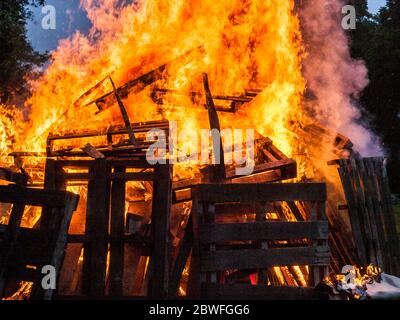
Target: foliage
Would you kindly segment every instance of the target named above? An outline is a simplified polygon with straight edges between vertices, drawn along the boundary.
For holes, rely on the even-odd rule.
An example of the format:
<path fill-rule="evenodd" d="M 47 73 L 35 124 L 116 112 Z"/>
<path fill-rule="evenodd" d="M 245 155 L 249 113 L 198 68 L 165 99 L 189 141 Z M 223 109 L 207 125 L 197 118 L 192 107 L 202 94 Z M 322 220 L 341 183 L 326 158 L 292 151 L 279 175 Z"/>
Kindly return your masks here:
<path fill-rule="evenodd" d="M 35 66 L 39 66 L 44 63 L 47 58 L 46 54 L 40 54 L 33 49 L 27 38 L 27 33 L 26 26 L 27 20 L 31 18 L 31 13 L 28 8 L 29 5 L 34 6 L 43 5 L 46 0 L 1 0 L 0 3 L 0 97 L 0 103 L 5 103 L 17 96 L 24 96 L 27 91 L 26 83 L 24 77 L 27 73 L 32 71 Z"/>
<path fill-rule="evenodd" d="M 365 116 L 372 115 L 372 124 L 373 128 L 381 137 L 389 159 L 388 167 L 391 183 L 392 191 L 396 193 L 400 193 L 400 83 L 400 1 L 396 0 L 388 0 L 386 6 L 380 10 L 379 14 L 375 15 L 365 12 L 358 16 L 357 29 L 352 32 L 352 53 L 355 58 L 360 58 L 365 61 L 369 71 L 370 84 L 364 92 L 361 98 L 361 102 L 366 110 Z M 357 0 L 355 4 L 361 8 L 367 5 L 365 0 Z"/>

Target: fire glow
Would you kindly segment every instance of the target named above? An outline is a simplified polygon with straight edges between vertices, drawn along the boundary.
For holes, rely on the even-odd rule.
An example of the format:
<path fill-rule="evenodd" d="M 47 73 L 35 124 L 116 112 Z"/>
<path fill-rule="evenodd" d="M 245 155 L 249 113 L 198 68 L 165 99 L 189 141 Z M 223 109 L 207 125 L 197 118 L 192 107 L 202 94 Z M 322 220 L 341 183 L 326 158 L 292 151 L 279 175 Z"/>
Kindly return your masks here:
<path fill-rule="evenodd" d="M 68 40 L 61 41 L 58 50 L 52 54 L 53 61 L 42 78 L 31 83 L 34 94 L 25 104 L 29 114 L 27 122 L 15 122 L 9 126 L 3 119 L 7 136 L 14 136 L 13 150 L 44 151 L 47 135 L 51 132 L 68 132 L 85 128 L 98 128 L 123 122 L 116 106 L 96 116 L 90 107 L 72 107 L 73 103 L 80 95 L 107 75 L 111 75 L 116 84 L 120 85 L 166 62 L 171 61 L 196 47 L 203 46 L 206 52 L 197 52 L 188 64 L 182 65 L 178 62 L 163 74 L 162 87 L 188 93 L 179 97 L 166 95 L 162 115 L 157 115 L 157 107 L 149 97 L 149 91 L 145 90 L 139 94 L 129 96 L 125 102 L 130 119 L 137 121 L 153 120 L 158 116 L 178 121 L 180 128 L 208 128 L 207 114 L 200 113 L 189 97 L 191 91 L 202 91 L 201 73 L 208 72 L 213 93 L 229 95 L 253 89 L 265 88 L 248 109 L 241 110 L 232 117 L 221 117 L 222 128 L 254 128 L 271 139 L 290 156 L 296 148 L 293 126 L 301 120 L 301 103 L 305 85 L 301 72 L 302 47 L 298 20 L 293 11 L 294 1 L 224 1 L 216 3 L 209 1 L 180 1 L 167 2 L 159 1 L 145 1 L 119 8 L 114 1 L 104 1 L 100 5 L 94 1 L 82 1 L 83 5 L 93 22 L 93 28 L 88 36 L 78 33 Z M 3 157 L 12 150 L 4 142 L 2 148 Z"/>
<path fill-rule="evenodd" d="M 15 151 L 34 153 L 41 156 L 26 157 L 20 167 L 29 166 L 43 169 L 43 154 L 48 153 L 48 137 L 57 138 L 70 134 L 86 132 L 103 132 L 127 122 L 118 101 L 106 102 L 108 96 L 131 81 L 158 70 L 160 77 L 150 83 L 139 83 L 140 89 L 129 91 L 123 99 L 129 121 L 133 123 L 167 121 L 177 124 L 175 130 L 179 132 L 174 142 L 163 146 L 174 166 L 174 180 L 196 178 L 209 158 L 210 119 L 207 113 L 204 80 L 204 74 L 208 77 L 213 98 L 223 97 L 218 111 L 234 108 L 234 112 L 218 112 L 222 136 L 224 132 L 234 133 L 224 139 L 223 147 L 234 151 L 235 163 L 254 169 L 254 155 L 250 149 L 254 148 L 254 134 L 271 139 L 284 155 L 297 161 L 297 172 L 289 177 L 297 181 L 326 181 L 334 186 L 335 192 L 340 187 L 338 177 L 333 177 L 326 163 L 335 157 L 332 145 L 336 137 L 329 134 L 316 142 L 306 135 L 308 125 L 323 125 L 334 133 L 342 130 L 354 132 L 355 144 L 365 149 L 371 139 L 370 132 L 353 122 L 358 116 L 348 102 L 350 96 L 358 93 L 366 83 L 359 79 L 352 92 L 344 90 L 333 93 L 337 88 L 328 85 L 329 94 L 336 98 L 338 113 L 349 116 L 344 120 L 339 116 L 330 116 L 332 110 L 324 109 L 322 94 L 329 96 L 318 80 L 318 69 L 307 57 L 316 55 L 305 43 L 301 19 L 309 33 L 313 31 L 310 15 L 324 20 L 324 8 L 317 5 L 309 15 L 299 12 L 297 0 L 225 0 L 221 1 L 199 0 L 176 0 L 172 1 L 142 0 L 123 5 L 117 0 L 80 0 L 93 25 L 88 35 L 76 33 L 70 38 L 61 41 L 42 77 L 29 82 L 33 93 L 22 108 L 10 107 L 0 108 L 0 164 L 13 165 L 11 153 Z M 272 267 L 274 283 L 306 286 L 310 281 L 308 266 Z M 145 184 L 130 181 L 126 188 L 135 195 L 125 200 L 128 207 L 125 217 L 130 213 L 129 206 L 138 206 L 137 193 L 144 194 L 143 208 L 151 194 Z M 307 219 L 306 208 L 300 203 L 288 204 L 282 200 L 281 209 L 286 221 L 298 221 L 293 212 L 293 204 L 298 210 L 298 216 Z M 322 82 L 342 83 L 331 64 L 342 62 L 338 58 L 332 62 L 320 61 L 325 71 L 329 69 L 329 75 L 321 75 Z M 83 143 L 77 139 L 61 140 L 60 144 L 54 149 L 81 150 Z M 88 191 L 81 180 L 81 185 L 66 186 L 69 191 L 75 191 L 85 198 Z M 235 143 L 246 144 L 246 159 L 241 152 L 237 158 Z M 38 212 L 33 212 L 25 225 L 31 226 L 38 221 Z M 278 220 L 277 213 L 264 210 L 265 220 Z M 69 230 L 79 234 L 81 226 L 73 221 Z M 100 138 L 85 136 L 90 143 L 103 143 Z M 87 174 L 81 170 L 68 168 L 65 173 Z M 362 64 L 356 64 L 360 77 L 365 80 Z M 43 181 L 43 172 L 32 178 L 33 182 Z M 185 212 L 179 214 L 186 217 L 192 207 L 186 202 Z M 316 95 L 311 102 L 306 94 L 308 89 Z M 85 208 L 80 206 L 77 219 L 81 219 Z M 207 129 L 207 139 L 198 143 Z M 319 42 L 308 34 L 309 42 Z M 289 244 L 286 240 L 276 242 L 280 245 Z M 258 281 L 253 273 L 250 278 L 252 282 Z M 83 263 L 82 249 L 78 265 Z M 347 53 L 343 53 L 343 60 L 348 62 Z M 148 259 L 143 267 L 146 275 Z M 184 295 L 185 291 L 182 286 L 179 291 Z M 213 149 L 214 160 L 218 157 Z M 340 0 L 331 2 L 336 6 Z M 241 101 L 235 106 L 232 101 Z M 284 178 L 269 181 L 289 180 Z M 303 238 L 299 243 L 307 244 Z M 277 162 L 283 160 L 275 156 Z"/>

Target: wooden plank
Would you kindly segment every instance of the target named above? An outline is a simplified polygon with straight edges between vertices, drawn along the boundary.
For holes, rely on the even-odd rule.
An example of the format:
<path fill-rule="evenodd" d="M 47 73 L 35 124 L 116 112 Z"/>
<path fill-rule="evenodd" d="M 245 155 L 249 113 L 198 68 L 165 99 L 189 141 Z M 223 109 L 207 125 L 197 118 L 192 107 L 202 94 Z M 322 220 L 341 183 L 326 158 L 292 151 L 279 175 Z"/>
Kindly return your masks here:
<path fill-rule="evenodd" d="M 109 296 L 115 298 L 121 298 L 123 295 L 123 282 L 122 284 L 124 268 L 124 241 L 114 241 L 110 243 L 110 254 L 109 277 L 110 281 L 109 288 Z M 122 180 L 117 180 L 112 182 L 111 197 L 111 211 L 110 232 L 112 237 L 122 236 L 124 235 L 125 211 L 125 191 L 126 183 Z M 114 167 L 114 173 L 124 173 L 126 169 L 123 167 Z"/>
<path fill-rule="evenodd" d="M 277 169 L 279 170 L 274 170 L 263 172 L 258 173 L 245 176 L 240 176 L 231 179 L 232 184 L 233 183 L 263 183 L 281 181 L 287 178 L 282 175 L 281 169 Z"/>
<path fill-rule="evenodd" d="M 19 186 L 15 185 L 11 185 L 7 186 L 0 186 L 0 202 L 4 203 L 8 203 L 21 204 L 35 206 L 61 207 L 65 206 L 68 193 L 66 192 L 61 192 L 53 190 L 42 190 L 30 188 L 23 188 Z"/>
<path fill-rule="evenodd" d="M 225 241 L 268 240 L 278 240 L 301 239 L 305 238 L 312 239 L 327 239 L 329 234 L 328 229 L 328 222 L 322 221 L 317 221 L 313 222 L 264 222 L 217 224 L 203 224 L 200 228 L 200 239 L 203 244 L 208 244 L 216 242 Z"/>
<path fill-rule="evenodd" d="M 293 169 L 293 172 L 298 172 L 295 170 L 297 166 L 296 162 L 292 159 L 285 158 L 277 161 L 258 164 L 254 167 L 252 174 L 263 173 L 261 172 L 269 171 L 277 169 L 289 168 Z M 227 178 L 232 179 L 241 177 L 236 174 L 236 169 L 231 169 L 233 170 L 228 170 L 226 173 Z M 288 178 L 290 177 L 285 177 Z"/>
<path fill-rule="evenodd" d="M 218 132 L 219 136 L 217 137 L 213 135 L 212 137 L 213 151 L 214 157 L 217 162 L 214 167 L 214 172 L 215 174 L 213 178 L 216 180 L 212 182 L 223 182 L 227 177 L 227 173 L 225 168 L 224 153 L 224 149 L 223 149 L 220 125 L 218 115 L 214 103 L 211 91 L 209 86 L 208 75 L 205 73 L 203 73 L 203 82 L 206 100 L 206 103 L 209 117 L 210 129 Z"/>
<path fill-rule="evenodd" d="M 356 200 L 352 186 L 350 177 L 346 169 L 345 165 L 344 160 L 340 160 L 340 166 L 338 169 L 339 175 L 341 180 L 349 210 L 349 215 L 352 227 L 353 234 L 355 241 L 359 260 L 362 265 L 367 265 L 366 249 L 364 242 L 364 237 L 363 233 L 361 229 L 361 225 L 357 211 L 357 205 Z"/>
<path fill-rule="evenodd" d="M 95 159 L 105 158 L 104 154 L 103 154 L 95 148 L 90 144 L 88 143 L 81 149 L 91 157 Z"/>
<path fill-rule="evenodd" d="M 319 294 L 316 292 L 314 288 L 292 287 L 264 286 L 260 285 L 254 286 L 246 284 L 227 284 L 221 285 L 217 284 L 205 283 L 201 285 L 204 299 L 219 300 L 311 300 L 309 299 L 315 300 L 320 298 Z"/>
<path fill-rule="evenodd" d="M 65 254 L 65 250 L 67 243 L 67 236 L 69 227 L 72 217 L 73 213 L 76 209 L 79 201 L 79 196 L 74 194 L 69 194 L 65 208 L 62 211 L 62 216 L 60 223 L 56 224 L 56 228 L 54 230 L 54 237 L 55 241 L 52 245 L 51 251 L 51 260 L 49 264 L 54 267 L 57 275 L 57 279 L 59 279 L 60 270 L 62 265 Z M 36 283 L 33 288 L 32 293 L 33 299 L 35 296 L 41 298 L 44 300 L 51 300 L 55 290 L 47 289 L 49 290 L 43 290 L 40 282 L 42 275 L 40 275 Z"/>
<path fill-rule="evenodd" d="M 194 299 L 199 299 L 201 296 L 201 287 L 200 260 L 200 245 L 199 232 L 200 218 L 203 213 L 203 204 L 194 198 L 192 204 L 192 221 L 193 227 L 192 231 L 193 235 L 193 242 L 192 255 L 190 265 L 189 278 L 187 288 L 187 297 Z"/>
<path fill-rule="evenodd" d="M 132 129 L 128 114 L 122 101 L 117 91 L 117 89 L 111 77 L 109 77 L 109 79 L 112 85 L 115 98 L 117 102 L 123 119 L 125 124 L 126 129 L 128 133 L 129 139 L 131 143 L 133 146 L 137 146 L 138 142 Z"/>
<path fill-rule="evenodd" d="M 194 192 L 199 201 L 220 202 L 243 202 L 266 201 L 326 201 L 326 183 L 283 183 L 281 184 L 227 184 L 223 185 L 215 184 L 205 184 L 192 187 L 192 196 Z"/>
<path fill-rule="evenodd" d="M 139 248 L 126 244 L 125 243 L 124 250 L 124 261 L 123 284 L 123 292 L 124 296 L 131 296 L 135 295 L 135 292 L 139 292 L 141 288 L 135 290 L 135 279 L 138 274 L 139 269 L 139 265 L 142 254 L 143 249 Z"/>
<path fill-rule="evenodd" d="M 382 158 L 373 158 L 374 169 L 376 174 L 377 181 L 380 197 L 382 209 L 382 218 L 384 222 L 385 236 L 389 243 L 387 245 L 389 246 L 390 256 L 389 263 L 392 270 L 391 274 L 395 275 L 400 276 L 400 247 L 397 232 L 394 215 L 389 184 L 387 173 Z"/>
<path fill-rule="evenodd" d="M 95 176 L 93 180 L 89 182 L 88 189 L 86 228 L 86 233 L 89 235 L 91 242 L 85 245 L 84 252 L 84 276 L 83 283 L 85 284 L 84 293 L 93 298 L 100 298 L 105 296 L 105 281 L 106 271 L 107 249 L 108 221 L 109 197 L 109 181 L 107 181 L 107 177 L 109 169 L 105 159 L 96 159 L 92 171 Z"/>
<path fill-rule="evenodd" d="M 371 263 L 377 264 L 373 240 L 373 231 L 371 226 L 371 222 L 369 216 L 369 212 L 365 202 L 365 193 L 362 187 L 360 179 L 360 174 L 355 159 L 351 159 L 346 163 L 349 169 L 353 184 L 357 201 L 357 212 L 361 225 L 366 250 L 367 264 L 368 265 Z"/>
<path fill-rule="evenodd" d="M 151 230 L 153 241 L 153 248 L 150 291 L 151 297 L 160 299 L 168 297 L 169 260 L 168 262 L 169 245 L 169 234 L 170 214 L 172 198 L 172 172 L 170 165 L 159 165 L 156 169 L 158 177 L 153 184 L 152 224 Z"/>
<path fill-rule="evenodd" d="M 259 250 L 255 249 L 235 250 L 218 250 L 214 252 L 201 251 L 201 271 L 204 272 L 220 271 L 232 269 L 256 269 L 275 266 L 302 265 L 315 265 L 320 266 L 329 265 L 330 254 L 329 253 L 329 248 L 327 246 L 318 248 L 308 247 L 284 248 L 278 248 Z"/>
<path fill-rule="evenodd" d="M 256 224 L 264 223 L 266 219 L 265 214 L 265 213 L 270 210 L 272 205 L 271 203 L 261 202 L 262 203 L 257 203 L 256 208 Z M 258 285 L 267 284 L 268 280 L 268 273 L 267 269 L 259 269 L 257 275 L 257 283 Z M 269 246 L 267 241 L 261 241 L 261 242 L 257 244 L 260 249 L 268 249 Z M 250 238 L 247 239 L 250 240 Z M 263 240 L 265 239 L 260 239 Z"/>

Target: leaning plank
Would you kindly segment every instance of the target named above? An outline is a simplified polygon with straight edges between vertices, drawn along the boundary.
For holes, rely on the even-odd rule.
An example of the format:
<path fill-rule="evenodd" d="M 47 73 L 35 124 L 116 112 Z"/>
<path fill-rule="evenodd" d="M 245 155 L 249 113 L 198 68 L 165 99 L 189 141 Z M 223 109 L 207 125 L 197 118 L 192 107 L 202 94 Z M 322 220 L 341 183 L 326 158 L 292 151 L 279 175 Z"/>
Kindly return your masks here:
<path fill-rule="evenodd" d="M 221 182 L 225 180 L 227 176 L 226 169 L 225 170 L 224 151 L 222 142 L 220 125 L 218 115 L 214 103 L 211 91 L 210 90 L 208 76 L 205 72 L 203 75 L 203 82 L 205 94 L 208 113 L 209 118 L 210 128 L 212 131 L 212 136 L 213 154 L 216 161 L 214 168 L 214 174 L 215 182 Z"/>
<path fill-rule="evenodd" d="M 109 77 L 110 81 L 111 82 L 116 100 L 120 109 L 120 111 L 124 121 L 126 129 L 128 133 L 129 139 L 132 145 L 136 146 L 138 143 L 131 126 L 131 123 L 128 114 L 124 105 L 118 93 L 115 85 L 111 77 Z"/>

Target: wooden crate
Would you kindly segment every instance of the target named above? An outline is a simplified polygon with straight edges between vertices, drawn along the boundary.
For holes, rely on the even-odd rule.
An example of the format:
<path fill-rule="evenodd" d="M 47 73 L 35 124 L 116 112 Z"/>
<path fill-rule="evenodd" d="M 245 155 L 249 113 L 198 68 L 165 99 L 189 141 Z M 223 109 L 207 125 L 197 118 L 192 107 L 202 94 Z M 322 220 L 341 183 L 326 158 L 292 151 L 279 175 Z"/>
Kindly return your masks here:
<path fill-rule="evenodd" d="M 222 184 L 200 185 L 193 187 L 193 205 L 192 216 L 187 227 L 193 231 L 187 232 L 175 265 L 174 271 L 171 275 L 171 284 L 170 293 L 177 289 L 179 273 L 183 263 L 184 252 L 193 245 L 188 295 L 193 298 L 230 299 L 258 299 L 291 298 L 296 299 L 311 298 L 315 293 L 312 287 L 319 283 L 328 271 L 330 257 L 328 244 L 328 225 L 325 214 L 326 188 L 325 184 L 310 184 Z M 304 266 L 309 266 L 310 270 L 307 287 L 291 287 L 268 286 L 267 282 L 273 285 L 274 281 L 268 271 L 269 267 Z M 278 222 L 266 220 L 266 211 L 275 202 L 280 201 L 292 202 L 301 201 L 307 204 L 308 211 L 305 221 L 295 222 L 284 221 Z M 246 211 L 256 213 L 252 222 L 232 223 L 218 223 L 219 215 L 228 213 L 243 215 Z M 229 281 L 225 274 L 228 269 L 230 275 L 234 273 L 257 274 L 258 280 L 257 286 Z"/>
<path fill-rule="evenodd" d="M 124 125 L 111 126 L 102 130 L 90 130 L 65 134 L 50 134 L 47 139 L 47 156 L 51 157 L 64 156 L 88 157 L 87 153 L 81 150 L 74 148 L 74 144 L 83 149 L 85 143 L 79 141 L 87 141 L 88 137 L 92 141 L 96 141 L 96 139 L 103 138 L 104 141 L 94 145 L 97 151 L 105 155 L 118 156 L 129 156 L 127 157 L 137 156 L 144 157 L 150 145 L 156 141 L 146 141 L 146 134 L 151 130 L 161 130 L 164 134 L 166 139 L 165 143 L 168 149 L 169 121 L 156 121 L 136 123 L 131 124 L 132 131 L 137 137 L 138 145 L 134 147 L 131 143 L 128 136 L 128 131 Z M 61 141 L 65 145 L 69 141 L 73 141 L 73 145 L 69 147 L 56 148 L 55 144 Z"/>
<path fill-rule="evenodd" d="M 8 284 L 23 281 L 30 281 L 34 283 L 30 298 L 35 299 L 51 299 L 55 290 L 43 290 L 41 283 L 42 276 L 41 271 L 43 266 L 50 265 L 54 267 L 58 276 L 63 261 L 68 229 L 72 215 L 77 206 L 79 196 L 69 192 L 31 189 L 15 185 L 0 186 L 0 202 L 12 204 L 12 209 L 8 225 L 0 225 L 0 299 L 7 290 Z M 21 220 L 26 206 L 38 206 L 49 213 L 47 226 L 39 229 L 21 228 Z"/>
<path fill-rule="evenodd" d="M 81 295 L 86 298 L 123 298 L 124 275 L 141 271 L 143 276 L 148 270 L 146 279 L 137 279 L 142 287 L 143 282 L 149 283 L 149 288 L 142 293 L 148 297 L 161 298 L 166 297 L 168 286 L 168 239 L 171 199 L 171 165 L 149 165 L 145 159 L 109 159 L 90 160 L 47 160 L 45 176 L 45 189 L 64 189 L 68 182 L 82 182 L 87 183 L 87 197 L 84 234 L 69 234 L 69 244 L 74 245 L 73 251 L 75 259 L 69 261 L 70 265 L 63 266 L 67 274 L 75 269 L 83 246 L 82 289 Z M 152 184 L 153 197 L 152 201 L 151 230 L 149 235 L 142 237 L 131 236 L 125 232 L 125 213 L 126 185 L 127 181 L 145 181 Z M 107 278 L 107 257 L 109 251 L 109 266 Z M 80 170 L 78 172 L 70 172 L 70 169 Z M 147 256 L 150 256 L 150 261 L 147 265 Z M 46 215 L 41 223 L 46 223 Z M 67 276 L 65 281 L 73 281 Z M 66 298 L 60 294 L 59 298 Z M 126 243 L 130 245 L 127 249 Z"/>

